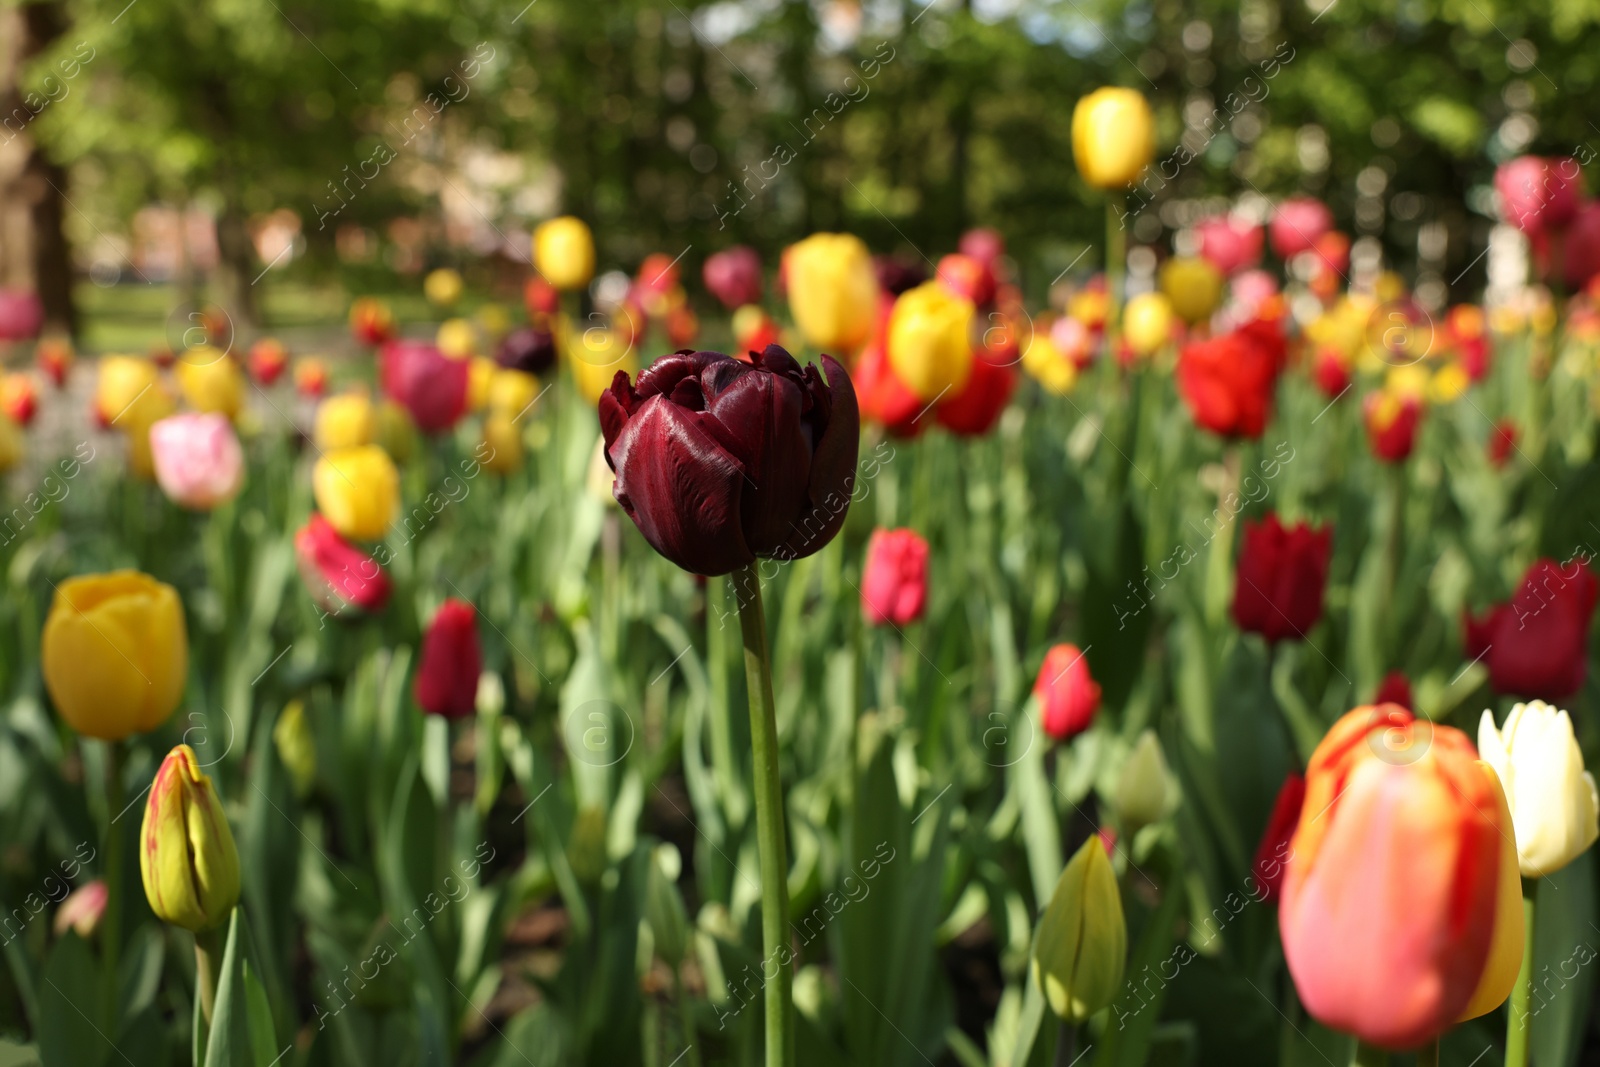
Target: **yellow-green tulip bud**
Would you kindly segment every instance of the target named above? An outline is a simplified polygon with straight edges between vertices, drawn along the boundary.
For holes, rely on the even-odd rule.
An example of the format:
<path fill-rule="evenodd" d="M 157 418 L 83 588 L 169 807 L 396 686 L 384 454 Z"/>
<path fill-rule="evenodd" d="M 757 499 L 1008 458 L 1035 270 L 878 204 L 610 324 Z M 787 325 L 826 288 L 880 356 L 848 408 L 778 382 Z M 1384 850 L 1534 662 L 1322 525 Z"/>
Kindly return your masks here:
<path fill-rule="evenodd" d="M 1166 814 L 1170 800 L 1170 776 L 1158 738 L 1152 730 L 1146 729 L 1139 737 L 1122 769 L 1116 788 L 1116 809 L 1124 831 L 1130 834 L 1142 827 L 1156 822 Z"/>
<path fill-rule="evenodd" d="M 1039 924 L 1033 948 L 1033 973 L 1055 1015 L 1076 1024 L 1112 1003 L 1122 983 L 1127 949 L 1127 931 L 1117 881 L 1099 835 L 1091 836 L 1066 865 Z"/>
<path fill-rule="evenodd" d="M 358 541 L 375 541 L 382 538 L 397 512 L 399 501 L 398 472 L 388 454 L 374 444 L 329 451 L 319 458 L 313 469 L 313 494 L 319 511 L 341 536 Z"/>
<path fill-rule="evenodd" d="M 1159 276 L 1160 290 L 1168 298 L 1175 313 L 1188 324 L 1196 324 L 1210 317 L 1221 301 L 1224 280 L 1219 270 L 1208 261 L 1197 257 L 1174 257 L 1163 264 Z"/>
<path fill-rule="evenodd" d="M 111 742 L 155 729 L 169 718 L 182 696 L 187 676 L 187 637 L 182 607 L 174 588 L 136 570 L 73 577 L 58 585 L 41 637 L 41 667 L 45 685 L 58 712 L 78 734 Z"/>
<path fill-rule="evenodd" d="M 1538 700 L 1514 705 L 1502 728 L 1496 730 L 1491 711 L 1485 710 L 1480 721 L 1478 743 L 1481 756 L 1499 774 L 1510 807 L 1521 875 L 1530 878 L 1544 877 L 1564 867 L 1590 847 L 1600 835 L 1600 801 L 1593 776 L 1587 771 L 1567 712 Z"/>
<path fill-rule="evenodd" d="M 317 759 L 314 739 L 306 715 L 303 701 L 295 699 L 285 705 L 273 730 L 273 741 L 280 760 L 290 774 L 297 796 L 303 797 L 309 794 L 314 784 L 317 770 Z"/>
<path fill-rule="evenodd" d="M 209 777 L 201 771 L 189 746 L 180 744 L 171 751 L 157 772 L 149 792 L 140 837 L 140 868 L 146 895 L 153 912 L 162 920 L 195 932 L 219 926 L 238 902 L 240 890 L 239 860 L 229 824 Z"/>

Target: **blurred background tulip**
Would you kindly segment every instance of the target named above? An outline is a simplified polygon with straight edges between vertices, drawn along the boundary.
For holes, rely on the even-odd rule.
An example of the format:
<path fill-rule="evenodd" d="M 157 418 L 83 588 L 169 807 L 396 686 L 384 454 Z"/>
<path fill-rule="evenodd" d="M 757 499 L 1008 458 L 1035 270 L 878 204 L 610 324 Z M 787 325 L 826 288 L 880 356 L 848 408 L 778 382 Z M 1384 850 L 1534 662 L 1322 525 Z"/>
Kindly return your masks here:
<path fill-rule="evenodd" d="M 758 304 L 762 297 L 762 276 L 760 255 L 755 249 L 740 245 L 714 253 L 707 258 L 703 267 L 703 280 L 708 291 L 730 311 L 745 305 Z"/>
<path fill-rule="evenodd" d="M 783 260 L 790 310 L 797 329 L 810 344 L 826 352 L 845 357 L 851 356 L 868 340 L 877 318 L 878 286 L 870 255 L 863 241 L 851 234 L 816 233 L 786 249 Z"/>
<path fill-rule="evenodd" d="M 186 350 L 174 363 L 174 371 L 185 402 L 196 411 L 219 413 L 231 420 L 237 418 L 243 406 L 245 384 L 239 368 L 233 358 L 207 344 Z"/>
<path fill-rule="evenodd" d="M 244 479 L 244 456 L 237 436 L 229 420 L 218 413 L 181 413 L 156 422 L 150 427 L 149 436 L 156 480 L 169 499 L 184 507 L 196 510 L 209 510 L 234 498 L 242 487 Z"/>
<path fill-rule="evenodd" d="M 425 433 L 437 433 L 449 429 L 467 412 L 471 369 L 467 360 L 449 358 L 433 345 L 411 341 L 396 341 L 385 345 L 381 353 L 381 379 L 384 393 L 406 408 L 417 428 Z"/>
<path fill-rule="evenodd" d="M 294 549 L 301 576 L 311 596 L 325 611 L 336 615 L 351 610 L 362 613 L 380 612 L 388 601 L 391 591 L 390 580 L 376 561 L 343 538 L 321 514 L 314 513 L 294 537 Z"/>
<path fill-rule="evenodd" d="M 534 264 L 542 276 L 557 290 L 568 291 L 580 289 L 587 285 L 594 273 L 595 255 L 593 239 L 589 227 L 581 220 L 572 216 L 562 216 L 542 222 L 534 231 L 532 244 Z"/>
<path fill-rule="evenodd" d="M 1101 687 L 1092 676 L 1085 655 L 1072 643 L 1063 643 L 1051 647 L 1045 656 L 1033 688 L 1033 694 L 1040 704 L 1041 724 L 1046 734 L 1058 741 L 1066 741 L 1088 729 L 1100 705 Z"/>
<path fill-rule="evenodd" d="M 1263 521 L 1244 521 L 1240 558 L 1238 562 L 1232 611 L 1239 629 L 1260 634 L 1271 643 L 1293 637 L 1303 639 L 1321 617 L 1332 547 L 1332 526 L 1316 529 L 1304 521 L 1285 528 L 1275 513 L 1268 513 Z"/>
<path fill-rule="evenodd" d="M 927 568 L 929 548 L 927 542 L 911 529 L 876 529 L 869 540 L 860 593 L 863 613 L 869 623 L 876 625 L 891 624 L 898 628 L 906 626 L 922 617 L 927 600 Z"/>
<path fill-rule="evenodd" d="M 352 391 L 325 398 L 317 405 L 313 437 L 318 448 L 327 451 L 374 443 L 376 430 L 376 417 L 373 403 L 365 391 Z"/>
<path fill-rule="evenodd" d="M 1223 279 L 1220 271 L 1208 261 L 1197 257 L 1174 257 L 1162 265 L 1159 277 L 1161 291 L 1170 300 L 1174 313 L 1185 322 L 1192 325 L 1207 320 L 1220 304 L 1223 290 Z"/>
<path fill-rule="evenodd" d="M 1274 253 L 1286 262 L 1296 255 L 1313 249 L 1320 238 L 1334 227 L 1333 213 L 1322 201 L 1307 197 L 1298 197 L 1283 201 L 1274 209 L 1269 228 L 1269 237 Z"/>
<path fill-rule="evenodd" d="M 58 586 L 41 636 L 40 659 L 46 689 L 62 718 L 80 735 L 111 741 L 152 731 L 166 721 L 182 697 L 188 670 L 188 642 L 183 610 L 174 588 L 138 571 L 124 570 L 68 578 Z"/>
<path fill-rule="evenodd" d="M 459 272 L 451 268 L 438 268 L 428 273 L 423 282 L 424 293 L 430 303 L 444 309 L 452 308 L 460 300 L 464 287 L 463 280 Z"/>
<path fill-rule="evenodd" d="M 1563 566 L 1546 557 L 1531 564 L 1510 600 L 1494 606 L 1477 616 L 1465 617 L 1464 655 L 1486 663 L 1491 685 L 1501 693 L 1552 701 L 1565 700 L 1580 692 L 1586 676 L 1590 626 L 1600 591 L 1600 583 L 1582 560 Z"/>
<path fill-rule="evenodd" d="M 1121 189 L 1133 184 L 1150 161 L 1154 152 L 1154 120 L 1148 103 L 1142 94 L 1133 89 L 1107 87 L 1096 90 L 1078 101 L 1073 111 L 1071 133 L 1074 160 L 1080 174 L 1089 185 L 1102 189 Z"/>
<path fill-rule="evenodd" d="M 1153 292 L 1138 294 L 1129 300 L 1125 309 L 1122 335 L 1124 340 L 1136 355 L 1148 357 L 1163 348 L 1171 339 L 1174 316 L 1171 302 L 1164 294 Z"/>
<path fill-rule="evenodd" d="M 974 310 L 972 303 L 937 282 L 928 282 L 904 293 L 896 299 L 888 324 L 887 350 L 889 362 L 897 378 L 925 403 L 959 392 L 972 372 L 973 355 L 970 332 Z"/>
<path fill-rule="evenodd" d="M 474 713 L 482 661 L 475 610 L 469 602 L 453 598 L 445 601 L 436 612 L 423 638 L 415 682 L 415 696 L 419 706 L 426 712 L 452 719 L 465 717 Z"/>
<path fill-rule="evenodd" d="M 340 536 L 359 541 L 376 541 L 383 538 L 399 507 L 398 472 L 388 454 L 374 444 L 333 450 L 321 455 L 313 469 L 313 490 L 318 509 Z"/>
<path fill-rule="evenodd" d="M 349 323 L 352 335 L 358 343 L 368 346 L 380 345 L 394 337 L 394 324 L 393 313 L 386 302 L 372 297 L 361 297 L 352 303 L 349 315 Z"/>

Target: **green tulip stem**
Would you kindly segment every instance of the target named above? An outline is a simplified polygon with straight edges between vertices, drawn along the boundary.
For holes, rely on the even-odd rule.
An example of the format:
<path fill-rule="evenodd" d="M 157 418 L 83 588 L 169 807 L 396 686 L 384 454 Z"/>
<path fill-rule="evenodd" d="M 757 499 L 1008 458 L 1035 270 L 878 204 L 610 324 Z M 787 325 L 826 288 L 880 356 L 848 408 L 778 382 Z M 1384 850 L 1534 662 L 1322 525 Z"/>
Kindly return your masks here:
<path fill-rule="evenodd" d="M 1395 463 L 1389 472 L 1391 493 L 1385 547 L 1383 581 L 1380 587 L 1380 608 L 1377 618 L 1378 633 L 1385 635 L 1386 645 L 1398 635 L 1397 623 L 1394 617 L 1394 591 L 1399 578 L 1403 549 L 1403 525 L 1407 488 L 1405 463 Z"/>
<path fill-rule="evenodd" d="M 1516 981 L 1511 992 L 1508 1016 L 1505 1063 L 1506 1067 L 1527 1067 L 1530 1029 L 1529 1025 L 1535 942 L 1535 903 L 1539 882 L 1536 878 L 1523 878 L 1524 945 L 1521 963 Z"/>
<path fill-rule="evenodd" d="M 1108 303 L 1106 325 L 1107 348 L 1113 359 L 1116 355 L 1117 342 L 1121 335 L 1121 314 L 1125 285 L 1127 233 L 1123 224 L 1125 195 L 1119 190 L 1108 193 L 1106 204 L 1106 270 Z"/>
<path fill-rule="evenodd" d="M 1438 1067 L 1439 1061 L 1439 1038 L 1425 1045 L 1417 1051 L 1417 1067 Z"/>
<path fill-rule="evenodd" d="M 222 933 L 223 927 L 219 926 L 195 933 L 196 992 L 202 1015 L 208 1029 L 211 1025 L 220 971 L 220 966 L 225 947 Z"/>
<path fill-rule="evenodd" d="M 1063 1017 L 1059 1022 L 1054 1067 L 1070 1067 L 1077 1060 L 1077 1026 Z"/>
<path fill-rule="evenodd" d="M 1357 1039 L 1352 1054 L 1351 1067 L 1386 1067 L 1389 1060 L 1389 1055 L 1387 1051 Z"/>
<path fill-rule="evenodd" d="M 120 1019 L 119 995 L 120 991 L 119 973 L 122 917 L 125 913 L 123 839 L 118 822 L 125 806 L 123 775 L 125 750 L 123 741 L 106 742 L 106 794 L 107 798 L 104 878 L 107 889 L 106 905 L 101 924 L 104 965 L 102 979 L 105 990 L 105 1002 L 114 1024 Z"/>
<path fill-rule="evenodd" d="M 762 890 L 763 972 L 775 965 L 777 974 L 764 984 L 766 1067 L 793 1067 L 795 1060 L 792 1019 L 787 878 L 783 797 L 768 644 L 757 567 L 752 563 L 732 572 L 743 640 L 754 769 L 758 846 Z"/>

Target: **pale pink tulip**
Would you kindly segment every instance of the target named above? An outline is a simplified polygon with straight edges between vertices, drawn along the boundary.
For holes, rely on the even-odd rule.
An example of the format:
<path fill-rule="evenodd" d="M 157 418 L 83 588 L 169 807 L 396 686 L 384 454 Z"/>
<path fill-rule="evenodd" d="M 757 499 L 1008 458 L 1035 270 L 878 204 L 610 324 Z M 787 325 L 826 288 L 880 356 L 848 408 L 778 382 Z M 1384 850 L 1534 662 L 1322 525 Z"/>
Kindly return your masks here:
<path fill-rule="evenodd" d="M 169 498 L 182 506 L 197 510 L 208 510 L 233 498 L 243 484 L 244 468 L 242 449 L 229 420 L 218 413 L 183 413 L 153 423 L 149 431 L 152 456 L 157 481 Z"/>

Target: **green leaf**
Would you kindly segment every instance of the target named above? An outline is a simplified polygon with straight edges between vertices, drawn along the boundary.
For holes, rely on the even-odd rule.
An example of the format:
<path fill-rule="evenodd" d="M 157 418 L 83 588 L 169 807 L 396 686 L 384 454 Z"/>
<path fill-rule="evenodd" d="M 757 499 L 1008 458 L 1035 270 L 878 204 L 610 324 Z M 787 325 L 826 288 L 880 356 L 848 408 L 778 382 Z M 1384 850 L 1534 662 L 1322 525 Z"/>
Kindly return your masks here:
<path fill-rule="evenodd" d="M 98 1067 L 107 1062 L 113 1051 L 112 1036 L 105 1030 L 107 1015 L 103 984 L 97 967 L 85 943 L 75 933 L 69 933 L 56 944 L 45 965 L 39 989 L 39 1049 L 44 1062 L 79 1067 Z"/>

